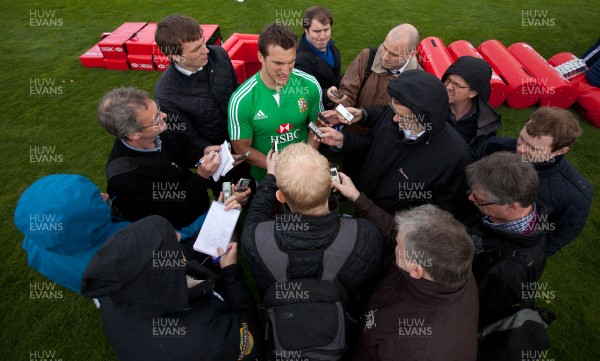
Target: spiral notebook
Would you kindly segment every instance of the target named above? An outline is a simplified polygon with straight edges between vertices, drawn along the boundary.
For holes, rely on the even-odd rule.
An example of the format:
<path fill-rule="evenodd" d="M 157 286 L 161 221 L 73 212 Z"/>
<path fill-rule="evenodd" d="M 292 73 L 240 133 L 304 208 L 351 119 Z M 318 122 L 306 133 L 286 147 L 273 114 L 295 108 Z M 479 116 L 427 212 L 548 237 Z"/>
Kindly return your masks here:
<path fill-rule="evenodd" d="M 238 209 L 225 210 L 225 204 L 213 201 L 193 247 L 194 250 L 216 257 L 218 256 L 217 247 L 221 247 L 225 251 L 236 226 L 241 211 Z"/>

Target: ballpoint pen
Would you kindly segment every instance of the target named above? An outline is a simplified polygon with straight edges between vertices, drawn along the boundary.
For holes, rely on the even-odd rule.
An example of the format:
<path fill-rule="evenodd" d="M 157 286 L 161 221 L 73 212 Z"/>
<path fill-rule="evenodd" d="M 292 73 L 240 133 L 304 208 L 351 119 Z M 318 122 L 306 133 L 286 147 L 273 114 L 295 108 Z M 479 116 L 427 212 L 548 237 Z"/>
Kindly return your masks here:
<path fill-rule="evenodd" d="M 204 157 L 198 161 L 194 166 L 195 167 L 197 167 L 205 161 L 207 159 Z M 212 160 L 217 154 L 216 154 L 211 158 L 211 162 Z"/>
<path fill-rule="evenodd" d="M 230 249 L 226 251 L 222 254 L 217 257 L 213 260 L 213 264 L 215 264 L 219 262 L 222 257 L 228 254 L 231 249 Z"/>

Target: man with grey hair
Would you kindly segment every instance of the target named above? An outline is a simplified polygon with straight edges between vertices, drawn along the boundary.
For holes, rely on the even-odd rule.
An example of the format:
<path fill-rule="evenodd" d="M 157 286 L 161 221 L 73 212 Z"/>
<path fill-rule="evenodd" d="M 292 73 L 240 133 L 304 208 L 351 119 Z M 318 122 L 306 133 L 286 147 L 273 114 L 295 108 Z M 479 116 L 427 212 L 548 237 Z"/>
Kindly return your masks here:
<path fill-rule="evenodd" d="M 431 204 L 396 213 L 394 220 L 396 233 L 395 263 L 376 287 L 370 299 L 367 311 L 362 319 L 358 345 L 353 355 L 353 361 L 400 359 L 446 360 L 450 359 L 475 360 L 477 349 L 477 328 L 478 306 L 476 282 L 471 272 L 473 245 L 463 225 L 449 213 Z"/>
<path fill-rule="evenodd" d="M 98 123 L 115 138 L 106 169 L 107 190 L 114 208 L 120 212 L 122 217 L 130 221 L 135 221 L 150 215 L 161 215 L 171 222 L 176 229 L 189 225 L 208 209 L 209 198 L 207 193 L 208 179 L 216 170 L 220 162 L 219 156 L 212 150 L 204 156 L 205 161 L 200 164 L 194 173 L 180 164 L 185 164 L 183 151 L 169 134 L 161 134 L 166 130 L 165 113 L 161 112 L 157 103 L 150 98 L 147 92 L 134 88 L 117 88 L 108 92 L 100 102 L 97 112 Z"/>
<path fill-rule="evenodd" d="M 522 160 L 519 155 L 506 152 L 499 152 L 488 156 L 468 166 L 466 170 L 470 193 L 468 197 L 484 216 L 469 227 L 469 232 L 475 243 L 475 252 L 473 270 L 478 284 L 480 303 L 480 329 L 517 311 L 512 305 L 520 304 L 525 307 L 533 305 L 530 299 L 522 298 L 524 285 L 535 283 L 540 277 L 545 265 L 546 253 L 546 232 L 551 231 L 553 227 L 540 204 L 536 203 L 538 188 L 538 176 L 534 167 L 531 163 Z"/>
<path fill-rule="evenodd" d="M 422 359 L 435 360 L 450 359 L 475 360 L 477 344 L 478 301 L 476 283 L 471 271 L 474 248 L 464 226 L 449 213 L 430 203 L 397 213 L 393 216 L 375 204 L 355 187 L 350 177 L 343 173 L 339 173 L 340 182 L 333 183 L 333 187 L 352 202 L 358 216 L 373 221 L 380 229 L 388 246 L 394 247 L 395 265 L 388 267 L 386 275 L 376 286 L 370 300 L 368 311 L 361 320 L 362 331 L 359 336 L 359 342 L 353 360 Z M 437 347 L 428 347 L 434 343 Z"/>

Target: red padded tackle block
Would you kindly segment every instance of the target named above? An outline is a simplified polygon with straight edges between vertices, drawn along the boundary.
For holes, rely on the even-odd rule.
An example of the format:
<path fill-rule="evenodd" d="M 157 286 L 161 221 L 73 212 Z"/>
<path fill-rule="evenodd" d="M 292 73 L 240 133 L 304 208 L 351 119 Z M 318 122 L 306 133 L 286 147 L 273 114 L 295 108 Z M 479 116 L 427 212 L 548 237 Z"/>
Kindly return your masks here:
<path fill-rule="evenodd" d="M 157 71 L 163 71 L 167 69 L 170 65 L 170 59 L 165 55 L 161 53 L 162 54 L 153 54 L 152 56 L 152 60 Z"/>
<path fill-rule="evenodd" d="M 146 55 L 128 54 L 128 61 L 132 70 L 141 70 L 154 71 L 154 65 L 152 55 Z"/>
<path fill-rule="evenodd" d="M 130 70 L 129 63 L 128 65 L 127 59 L 117 59 L 105 58 L 104 60 L 105 66 L 107 69 L 112 70 Z"/>
<path fill-rule="evenodd" d="M 97 44 L 80 56 L 80 61 L 84 67 L 99 67 L 104 68 L 105 66 L 104 57 L 101 51 L 100 52 L 100 48 Z"/>
<path fill-rule="evenodd" d="M 253 75 L 261 69 L 261 64 L 258 59 L 258 35 L 252 34 L 244 34 L 234 33 L 222 46 L 227 52 L 232 62 L 238 78 L 238 83 L 242 83 L 249 77 Z"/>
<path fill-rule="evenodd" d="M 126 49 L 128 54 L 147 55 L 152 55 L 156 47 L 156 44 L 154 39 L 154 35 L 156 31 L 157 23 L 148 23 L 146 26 L 136 33 L 125 43 Z"/>
<path fill-rule="evenodd" d="M 98 44 L 105 58 L 118 59 L 126 59 L 127 56 L 125 44 L 130 38 L 144 27 L 148 23 L 142 22 L 128 22 L 123 24 L 109 35 L 100 41 Z"/>

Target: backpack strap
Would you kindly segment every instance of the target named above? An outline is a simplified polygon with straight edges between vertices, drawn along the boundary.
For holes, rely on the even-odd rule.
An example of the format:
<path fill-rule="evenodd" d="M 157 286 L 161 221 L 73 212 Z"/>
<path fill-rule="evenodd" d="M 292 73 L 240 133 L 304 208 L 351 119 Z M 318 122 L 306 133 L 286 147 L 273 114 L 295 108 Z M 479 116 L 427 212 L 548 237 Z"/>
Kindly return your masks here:
<path fill-rule="evenodd" d="M 340 218 L 340 228 L 335 238 L 324 251 L 323 260 L 323 271 L 320 279 L 332 281 L 336 279 L 342 267 L 346 262 L 356 244 L 357 232 L 357 224 L 356 219 L 350 219 Z M 259 224 L 255 231 L 255 245 L 258 253 L 264 265 L 271 273 L 276 282 L 283 282 L 288 280 L 287 272 L 289 264 L 289 254 L 294 252 L 285 252 L 278 247 L 275 239 L 274 228 L 274 221 L 267 221 Z"/>
<path fill-rule="evenodd" d="M 274 221 L 268 221 L 259 223 L 255 231 L 255 246 L 259 256 L 265 266 L 269 271 L 277 283 L 278 282 L 282 282 L 287 280 L 287 269 L 289 262 L 288 255 L 279 248 L 276 242 L 274 234 Z"/>
<path fill-rule="evenodd" d="M 369 48 L 369 56 L 367 64 L 365 68 L 363 77 L 356 98 L 357 101 L 367 80 L 372 73 L 372 68 L 374 61 L 375 56 L 377 52 L 378 48 Z"/>
<path fill-rule="evenodd" d="M 321 276 L 321 280 L 336 280 L 341 269 L 346 262 L 355 246 L 358 233 L 357 232 L 357 223 L 355 219 L 340 218 L 340 228 L 334 241 L 325 249 L 323 259 L 323 272 Z"/>

